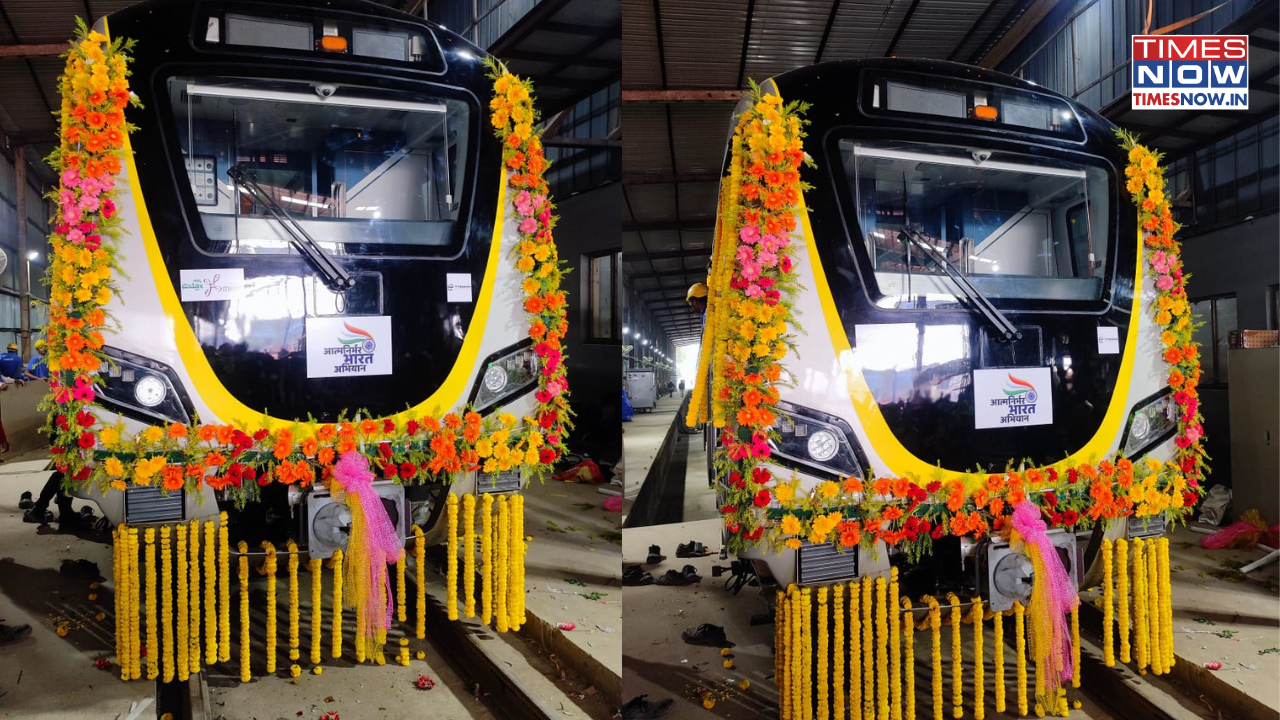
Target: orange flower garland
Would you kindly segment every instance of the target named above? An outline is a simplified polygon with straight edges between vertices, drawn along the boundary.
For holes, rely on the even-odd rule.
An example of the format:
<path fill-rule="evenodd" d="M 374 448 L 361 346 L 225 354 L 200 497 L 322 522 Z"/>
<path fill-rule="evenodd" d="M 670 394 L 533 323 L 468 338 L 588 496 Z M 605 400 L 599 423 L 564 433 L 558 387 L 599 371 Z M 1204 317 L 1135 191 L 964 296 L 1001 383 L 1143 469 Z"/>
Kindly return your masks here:
<path fill-rule="evenodd" d="M 516 267 L 524 274 L 525 308 L 540 364 L 535 411 L 522 419 L 506 413 L 486 418 L 466 407 L 441 417 L 405 413 L 382 419 L 347 420 L 327 424 L 298 422 L 261 427 L 193 423 L 149 427 L 129 438 L 122 421 L 106 426 L 93 411 L 95 373 L 104 364 L 102 327 L 106 321 L 105 305 L 113 298 L 121 230 L 113 198 L 127 131 L 124 109 L 138 100 L 128 89 L 130 41 L 112 40 L 81 25 L 59 86 L 62 93 L 60 146 L 48 159 L 61 178 L 51 243 L 48 355 L 51 388 L 41 407 L 47 411 L 57 466 L 66 473 L 68 486 L 92 483 L 104 491 L 156 485 L 166 492 L 200 492 L 206 483 L 240 505 L 258 498 L 258 488 L 272 483 L 308 485 L 326 476 L 338 456 L 350 450 L 365 452 L 382 476 L 404 483 L 451 482 L 454 473 L 520 471 L 542 478 L 564 451 L 565 434 L 572 428 L 562 342 L 567 327 L 566 298 L 560 287 L 563 272 L 551 232 L 556 221 L 543 174 L 547 166 L 538 131 L 530 84 L 489 60 L 494 89 L 490 120 L 502 144 L 511 208 L 519 217 Z"/>

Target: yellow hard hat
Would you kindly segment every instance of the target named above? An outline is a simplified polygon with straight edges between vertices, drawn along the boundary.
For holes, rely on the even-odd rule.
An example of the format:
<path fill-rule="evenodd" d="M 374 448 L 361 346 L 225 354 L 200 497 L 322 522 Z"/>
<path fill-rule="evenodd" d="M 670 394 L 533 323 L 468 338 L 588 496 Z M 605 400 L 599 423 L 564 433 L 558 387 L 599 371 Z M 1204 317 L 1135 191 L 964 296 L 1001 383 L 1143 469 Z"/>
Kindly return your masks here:
<path fill-rule="evenodd" d="M 694 283 L 689 289 L 686 296 L 686 302 L 690 301 L 694 298 L 706 298 L 709 293 L 708 289 L 703 283 Z"/>

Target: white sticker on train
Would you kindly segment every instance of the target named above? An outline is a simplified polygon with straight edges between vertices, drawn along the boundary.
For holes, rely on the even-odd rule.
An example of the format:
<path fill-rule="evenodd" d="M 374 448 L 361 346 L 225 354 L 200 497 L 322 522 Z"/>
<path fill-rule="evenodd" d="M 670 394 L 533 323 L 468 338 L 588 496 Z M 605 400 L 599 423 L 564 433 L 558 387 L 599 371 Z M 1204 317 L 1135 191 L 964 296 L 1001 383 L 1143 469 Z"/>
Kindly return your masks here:
<path fill-rule="evenodd" d="M 1097 328 L 1097 335 L 1098 351 L 1100 355 L 1111 354 L 1120 354 L 1118 327 L 1109 326 L 1101 326 Z"/>
<path fill-rule="evenodd" d="M 978 369 L 973 371 L 973 379 L 975 403 L 975 427 L 979 429 L 1033 425 L 1047 425 L 1053 423 L 1053 410 L 1050 369 L 1046 367 L 1022 367 L 1016 368 Z"/>
<path fill-rule="evenodd" d="M 447 273 L 446 277 L 447 287 L 447 302 L 469 303 L 473 301 L 472 292 L 472 279 L 470 273 Z"/>
<path fill-rule="evenodd" d="M 361 316 L 357 317 L 306 317 L 307 378 L 355 376 L 364 375 L 386 375 L 392 373 L 392 346 L 390 316 Z"/>
<path fill-rule="evenodd" d="M 180 275 L 181 301 L 186 302 L 203 302 L 235 299 L 241 296 L 244 290 L 244 272 L 242 268 L 220 268 L 218 269 L 181 269 Z"/>

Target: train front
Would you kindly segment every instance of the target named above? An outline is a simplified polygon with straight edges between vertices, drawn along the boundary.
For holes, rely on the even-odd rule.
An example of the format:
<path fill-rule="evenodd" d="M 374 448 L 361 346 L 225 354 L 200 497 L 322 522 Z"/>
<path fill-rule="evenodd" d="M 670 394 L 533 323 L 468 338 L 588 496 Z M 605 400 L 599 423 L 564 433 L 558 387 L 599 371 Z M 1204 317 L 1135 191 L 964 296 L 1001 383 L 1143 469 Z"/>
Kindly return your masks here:
<path fill-rule="evenodd" d="M 817 165 L 801 174 L 808 184 L 796 222 L 796 315 L 805 328 L 785 366 L 794 385 L 781 388 L 768 468 L 777 479 L 798 478 L 797 497 L 824 486 L 834 495 L 850 492 L 847 477 L 872 507 L 915 507 L 923 491 L 936 503 L 963 490 L 970 497 L 996 497 L 1013 469 L 1020 481 L 1110 459 L 1171 459 L 1176 421 L 1151 305 L 1155 288 L 1142 271 L 1137 216 L 1125 189 L 1125 156 L 1110 124 L 1086 108 L 1013 78 L 960 65 L 919 61 L 839 62 L 787 73 L 765 86 L 765 92 L 810 104 L 804 149 Z M 932 535 L 932 554 L 907 562 L 901 551 L 879 542 L 875 554 L 857 549 L 857 528 L 826 543 L 799 542 L 796 550 L 749 546 L 743 554 L 782 586 L 887 574 L 892 558 L 910 595 L 981 594 L 999 611 L 1031 596 L 1031 565 L 990 527 L 959 533 L 952 527 L 915 526 L 900 531 L 903 539 Z M 1068 527 L 1073 510 L 1050 535 L 1074 580 L 1082 583 L 1103 535 Z M 1163 523 L 1153 519 L 1121 523 L 1110 535 L 1162 533 Z M 801 503 L 799 517 L 822 513 Z M 770 515 L 785 515 L 774 496 Z"/>
<path fill-rule="evenodd" d="M 506 216 L 501 147 L 489 126 L 490 81 L 479 49 L 437 27 L 371 3 L 335 2 L 321 6 L 285 2 L 146 2 L 111 15 L 105 31 L 134 40 L 131 87 L 142 102 L 127 115 L 135 126 L 119 204 L 124 223 L 120 298 L 110 306 L 120 330 L 108 336 L 99 405 L 123 417 L 129 430 L 195 421 L 261 428 L 292 422 L 437 417 L 470 404 L 487 419 L 500 410 L 519 419 L 533 411 L 538 365 L 526 328 L 520 274 L 507 254 L 518 235 Z M 112 522 L 157 522 L 217 514 L 214 492 L 205 485 L 203 500 L 149 486 L 95 497 Z M 342 514 L 341 502 L 326 511 L 313 491 L 303 505 L 299 486 L 271 485 L 251 508 L 257 526 L 286 523 L 314 545 L 319 533 L 340 546 L 347 517 L 316 521 L 317 513 Z M 447 483 L 411 486 L 382 481 L 379 490 L 401 531 L 411 519 L 437 540 Z M 524 480 L 515 471 L 485 475 L 480 492 L 519 492 Z M 476 491 L 477 473 L 457 473 L 455 492 Z"/>

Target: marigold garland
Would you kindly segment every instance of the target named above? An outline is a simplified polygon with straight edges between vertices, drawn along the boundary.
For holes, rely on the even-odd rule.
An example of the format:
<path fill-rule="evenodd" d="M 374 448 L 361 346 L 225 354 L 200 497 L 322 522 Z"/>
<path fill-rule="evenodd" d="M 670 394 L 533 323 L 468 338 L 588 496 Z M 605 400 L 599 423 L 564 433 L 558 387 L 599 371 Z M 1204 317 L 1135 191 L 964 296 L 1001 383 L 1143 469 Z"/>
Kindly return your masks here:
<path fill-rule="evenodd" d="M 800 625 L 801 635 L 804 641 L 800 651 L 801 668 L 800 677 L 803 690 L 804 705 L 802 706 L 804 713 L 804 720 L 811 720 L 814 694 L 813 689 L 812 666 L 813 652 L 811 623 L 812 613 L 812 598 L 811 587 L 803 586 L 800 591 Z"/>
<path fill-rule="evenodd" d="M 322 616 L 322 587 L 323 583 L 322 568 L 322 561 L 318 558 L 311 558 L 308 562 L 308 568 L 311 574 L 311 617 L 310 624 L 311 636 L 310 661 L 313 666 L 318 666 L 322 661 L 322 635 L 323 631 Z"/>
<path fill-rule="evenodd" d="M 899 615 L 899 599 L 898 568 L 893 567 L 890 571 L 887 606 L 889 614 L 889 629 L 890 633 L 888 638 L 890 674 L 890 720 L 902 720 L 901 675 L 902 677 L 900 628 Z M 908 672 L 914 671 L 909 666 Z"/>
<path fill-rule="evenodd" d="M 925 600 L 929 609 L 928 619 L 931 632 L 931 670 L 933 709 L 933 720 L 943 720 L 943 681 L 941 651 L 941 610 L 939 604 L 935 598 L 926 596 Z"/>
<path fill-rule="evenodd" d="M 1026 645 L 1025 609 L 1021 602 L 1015 600 L 1014 605 L 1015 637 L 1017 705 L 1019 714 L 1025 717 L 1028 713 L 1027 688 Z"/>
<path fill-rule="evenodd" d="M 261 546 L 267 555 L 259 572 L 267 577 L 266 620 L 266 674 L 274 674 L 276 670 L 277 624 L 277 584 L 276 580 L 277 564 L 277 556 L 275 546 L 270 541 L 262 541 Z"/>
<path fill-rule="evenodd" d="M 175 525 L 176 541 L 177 593 L 178 610 L 176 632 L 176 660 L 178 681 L 184 682 L 188 680 L 190 672 L 190 666 L 188 655 L 190 647 L 189 638 L 190 625 L 189 620 L 189 602 L 187 536 L 188 526 L 184 524 Z"/>
<path fill-rule="evenodd" d="M 200 672 L 200 659 L 201 655 L 200 634 L 201 609 L 200 604 L 200 542 L 199 525 L 197 521 L 192 520 L 188 529 L 188 584 L 190 595 L 189 599 L 188 660 L 188 670 L 191 675 Z"/>
<path fill-rule="evenodd" d="M 171 554 L 171 540 L 172 528 L 166 525 L 160 527 L 161 581 L 161 620 L 162 642 L 161 646 L 163 682 L 173 682 L 175 672 L 174 663 L 173 602 L 173 562 Z"/>
<path fill-rule="evenodd" d="M 877 720 L 889 720 L 890 706 L 888 644 L 888 620 L 890 608 L 887 601 L 887 587 L 885 578 L 879 576 L 875 581 L 875 614 L 877 694 Z M 892 608 L 896 613 L 896 607 Z"/>
<path fill-rule="evenodd" d="M 341 549 L 335 549 L 330 561 L 333 571 L 332 609 L 331 614 L 331 658 L 336 659 L 341 658 L 343 639 L 342 631 L 343 621 L 343 554 Z"/>
<path fill-rule="evenodd" d="M 251 652 L 249 618 L 249 572 L 248 549 L 246 541 L 240 541 L 237 546 L 239 554 L 238 569 L 238 576 L 240 592 L 240 633 L 239 637 L 240 653 L 241 682 L 246 683 L 252 681 L 251 666 Z M 182 651 L 180 643 L 179 649 L 180 659 Z"/>
<path fill-rule="evenodd" d="M 863 716 L 869 720 L 875 718 L 876 708 L 876 694 L 875 690 L 876 668 L 874 661 L 876 647 L 874 638 L 873 612 L 874 608 L 873 579 L 868 576 L 863 576 L 861 591 L 863 600 L 862 607 L 862 640 L 863 656 L 862 660 L 863 694 Z"/>
<path fill-rule="evenodd" d="M 832 589 L 833 603 L 833 645 L 834 649 L 832 666 L 833 680 L 832 684 L 834 692 L 832 715 L 837 720 L 845 720 L 845 658 L 847 657 L 844 632 L 845 609 L 844 604 L 844 587 L 843 583 L 836 583 Z"/>
<path fill-rule="evenodd" d="M 426 582 L 425 551 L 425 537 L 421 528 L 415 525 L 413 530 L 414 538 L 414 545 L 416 593 L 416 618 L 415 637 L 420 640 L 425 638 Z"/>
<path fill-rule="evenodd" d="M 981 598 L 974 598 L 970 616 L 974 632 L 974 671 L 974 716 L 976 720 L 985 720 L 984 700 L 985 689 L 983 645 L 983 622 L 984 612 Z"/>
<path fill-rule="evenodd" d="M 1133 541 L 1133 569 L 1134 577 L 1132 594 L 1134 599 L 1134 649 L 1139 673 L 1145 675 L 1149 660 L 1148 648 L 1149 634 L 1147 611 L 1147 603 L 1148 595 L 1146 585 L 1147 575 L 1146 571 L 1143 538 L 1138 538 Z"/>
<path fill-rule="evenodd" d="M 1003 714 L 1006 710 L 1006 700 L 1004 654 L 1004 619 L 1007 613 L 1004 611 L 993 613 L 993 628 L 994 632 L 993 645 L 994 683 L 995 705 L 996 712 Z"/>
<path fill-rule="evenodd" d="M 959 598 L 953 594 L 948 594 L 947 599 L 950 606 L 950 620 L 952 628 L 952 662 L 953 684 L 952 693 L 953 717 L 957 719 L 963 717 L 962 695 L 963 679 L 962 654 L 962 635 L 961 631 L 962 615 Z"/>
<path fill-rule="evenodd" d="M 458 499 L 456 494 L 450 493 L 446 502 L 446 604 L 447 616 L 449 620 L 458 620 L 457 599 L 457 564 L 458 542 L 457 531 Z"/>
<path fill-rule="evenodd" d="M 1158 538 L 1159 560 L 1160 617 L 1163 634 L 1161 647 L 1164 652 L 1163 667 L 1167 674 L 1175 664 L 1171 595 L 1172 587 L 1170 579 L 1169 554 L 1169 537 Z"/>
<path fill-rule="evenodd" d="M 829 667 L 828 663 L 829 651 L 828 618 L 828 589 L 825 585 L 817 589 L 817 613 L 818 617 L 817 638 L 817 720 L 829 720 L 829 692 L 831 685 L 829 681 Z"/>
<path fill-rule="evenodd" d="M 130 527 L 128 531 L 128 554 L 127 561 L 130 565 L 129 602 L 130 654 L 130 666 L 129 679 L 136 680 L 142 676 L 141 661 L 140 614 L 141 610 L 139 580 L 141 574 L 139 570 L 139 551 L 138 528 Z"/>
<path fill-rule="evenodd" d="M 904 672 L 905 687 L 903 693 L 905 705 L 901 715 L 908 720 L 915 720 L 915 670 L 914 637 L 915 622 L 912 610 L 912 604 L 909 598 L 903 597 L 900 602 L 904 612 L 901 617 L 902 633 L 905 647 Z"/>
<path fill-rule="evenodd" d="M 1115 663 L 1113 630 L 1114 602 L 1114 585 L 1112 572 L 1113 558 L 1113 549 L 1112 542 L 1108 539 L 1102 539 L 1101 550 L 1103 581 L 1103 644 L 1104 662 L 1107 667 L 1113 667 Z"/>
<path fill-rule="evenodd" d="M 508 557 L 510 544 L 508 534 L 509 510 L 507 496 L 499 496 L 496 501 L 497 507 L 496 568 L 495 588 L 496 602 L 496 630 L 500 633 L 506 632 L 509 628 L 508 597 L 507 586 L 508 580 Z"/>
<path fill-rule="evenodd" d="M 231 581 L 230 574 L 228 513 L 222 512 L 219 517 L 218 541 L 219 589 L 218 607 L 219 611 L 219 622 L 218 661 L 227 663 L 230 659 L 230 595 Z"/>
<path fill-rule="evenodd" d="M 287 545 L 288 558 L 287 563 L 289 603 L 288 608 L 289 659 L 293 665 L 300 657 L 299 642 L 299 603 L 298 580 L 299 554 L 297 544 L 292 540 L 288 540 Z"/>
<path fill-rule="evenodd" d="M 148 680 L 155 680 L 159 674 L 159 666 L 157 660 L 159 652 L 157 609 L 155 528 L 148 527 L 145 531 L 144 541 L 145 545 L 146 571 L 145 577 L 146 587 L 146 609 L 147 647 L 146 676 Z"/>
<path fill-rule="evenodd" d="M 1072 656 L 1073 669 L 1071 684 L 1073 688 L 1080 688 L 1080 646 L 1079 623 L 1079 606 L 1077 605 L 1071 609 Z"/>
<path fill-rule="evenodd" d="M 863 701 L 863 676 L 866 671 L 861 650 L 862 646 L 862 623 L 861 606 L 863 602 L 861 588 L 859 581 L 853 581 L 848 584 L 849 594 L 849 629 L 850 657 L 849 686 L 850 690 L 849 709 L 851 715 L 864 717 L 866 707 Z M 870 602 L 869 597 L 865 602 Z"/>
<path fill-rule="evenodd" d="M 406 569 L 407 557 L 407 553 L 403 553 L 397 558 L 396 567 L 396 599 L 397 603 L 396 616 L 397 621 L 402 623 L 406 621 L 407 615 L 406 609 L 407 599 Z"/>
<path fill-rule="evenodd" d="M 1148 644 L 1151 668 L 1154 674 L 1159 675 L 1164 673 L 1160 609 L 1160 586 L 1158 568 L 1158 539 L 1148 540 L 1145 562 L 1147 574 L 1146 578 L 1148 625 Z"/>
<path fill-rule="evenodd" d="M 205 522 L 204 527 L 204 565 L 205 577 L 204 581 L 205 625 L 205 665 L 212 665 L 218 662 L 218 612 L 217 599 L 218 595 L 217 566 L 217 531 L 213 522 Z"/>
<path fill-rule="evenodd" d="M 792 619 L 790 623 L 792 635 L 791 658 L 791 683 L 793 718 L 799 712 L 799 718 L 803 719 L 804 708 L 807 704 L 807 696 L 804 692 L 805 683 L 803 679 L 804 663 L 804 648 L 802 628 L 802 607 L 801 592 L 793 585 L 789 591 Z"/>
<path fill-rule="evenodd" d="M 1130 639 L 1130 616 L 1129 609 L 1130 605 L 1127 548 L 1127 542 L 1123 539 L 1117 539 L 1114 545 L 1115 550 L 1117 598 L 1117 621 L 1120 638 L 1120 660 L 1124 663 L 1132 662 Z"/>

